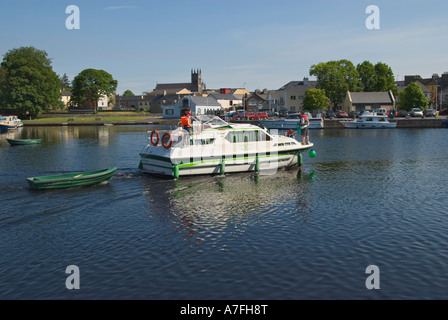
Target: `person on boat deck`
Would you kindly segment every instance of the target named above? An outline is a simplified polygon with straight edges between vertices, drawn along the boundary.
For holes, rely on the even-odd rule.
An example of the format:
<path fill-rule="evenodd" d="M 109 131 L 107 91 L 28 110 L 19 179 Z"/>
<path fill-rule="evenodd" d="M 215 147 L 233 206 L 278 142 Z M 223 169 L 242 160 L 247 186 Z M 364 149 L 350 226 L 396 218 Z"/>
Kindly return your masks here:
<path fill-rule="evenodd" d="M 302 109 L 300 116 L 300 121 L 302 140 L 302 145 L 309 144 L 308 124 L 309 124 L 308 118 L 305 114 L 303 110 Z"/>
<path fill-rule="evenodd" d="M 189 109 L 185 109 L 184 111 L 183 109 L 183 114 L 181 118 L 181 125 L 183 129 L 187 131 L 191 134 L 192 129 L 191 122 L 191 110 Z"/>
<path fill-rule="evenodd" d="M 286 133 L 285 135 L 288 137 L 293 137 L 293 130 L 291 129 L 289 129 Z"/>

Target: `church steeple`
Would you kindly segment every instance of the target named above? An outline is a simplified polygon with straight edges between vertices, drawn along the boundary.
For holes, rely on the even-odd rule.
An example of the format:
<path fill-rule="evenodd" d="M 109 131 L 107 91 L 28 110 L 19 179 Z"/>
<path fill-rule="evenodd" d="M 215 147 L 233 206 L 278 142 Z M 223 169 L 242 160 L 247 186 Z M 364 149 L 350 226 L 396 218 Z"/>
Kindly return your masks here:
<path fill-rule="evenodd" d="M 195 92 L 202 93 L 204 86 L 202 82 L 201 69 L 192 70 L 194 69 L 191 70 L 191 76 L 192 92 Z"/>

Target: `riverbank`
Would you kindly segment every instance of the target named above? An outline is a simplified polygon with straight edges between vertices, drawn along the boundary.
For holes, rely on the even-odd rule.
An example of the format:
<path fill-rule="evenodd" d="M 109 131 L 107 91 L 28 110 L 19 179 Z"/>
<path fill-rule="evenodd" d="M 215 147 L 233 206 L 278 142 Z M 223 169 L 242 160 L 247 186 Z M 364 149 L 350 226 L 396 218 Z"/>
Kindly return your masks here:
<path fill-rule="evenodd" d="M 111 114 L 99 114 L 95 115 L 89 114 L 73 114 L 68 115 L 47 116 L 43 116 L 35 120 L 22 120 L 24 126 L 90 126 L 94 125 L 98 126 L 119 125 L 173 125 L 179 123 L 180 119 L 163 119 L 162 115 L 141 116 L 133 114 L 116 116 Z"/>
<path fill-rule="evenodd" d="M 164 119 L 161 114 L 146 116 L 140 116 L 133 114 L 117 117 L 113 115 L 81 115 L 78 114 L 74 115 L 66 115 L 63 117 L 42 118 L 34 120 L 22 120 L 24 126 L 72 126 L 95 125 L 99 126 L 122 125 L 177 125 L 180 120 L 178 119 Z M 439 117 L 435 118 L 397 118 L 389 121 L 397 123 L 397 128 L 442 128 L 447 127 L 443 124 L 448 120 L 447 117 Z M 324 129 L 339 129 L 344 127 L 341 123 L 342 119 L 324 119 Z M 258 126 L 258 120 L 242 120 L 233 122 L 250 123 Z"/>

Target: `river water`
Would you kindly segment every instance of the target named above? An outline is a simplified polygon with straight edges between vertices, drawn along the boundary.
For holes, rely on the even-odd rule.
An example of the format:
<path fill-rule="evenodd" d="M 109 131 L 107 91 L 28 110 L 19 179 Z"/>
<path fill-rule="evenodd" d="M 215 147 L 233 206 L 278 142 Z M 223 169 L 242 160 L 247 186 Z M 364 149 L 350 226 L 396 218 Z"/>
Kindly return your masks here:
<path fill-rule="evenodd" d="M 139 152 L 145 147 L 147 126 L 68 126 L 62 127 L 26 127 L 15 133 L 1 134 L 0 139 L 0 299 L 265 299 L 288 300 L 327 299 L 448 299 L 448 240 L 447 189 L 448 129 L 413 129 L 367 130 L 329 129 L 309 132 L 318 156 L 310 158 L 305 154 L 303 167 L 279 171 L 275 175 L 231 174 L 221 177 L 198 177 L 173 180 L 157 178 L 138 172 Z M 113 166 L 119 167 L 116 173 L 108 183 L 88 187 L 47 191 L 31 191 L 26 182 L 26 177 L 100 169 Z M 9 146 L 6 137 L 42 138 L 41 145 Z M 72 274 L 66 268 L 75 265 L 78 269 L 79 289 L 68 290 L 66 283 Z"/>

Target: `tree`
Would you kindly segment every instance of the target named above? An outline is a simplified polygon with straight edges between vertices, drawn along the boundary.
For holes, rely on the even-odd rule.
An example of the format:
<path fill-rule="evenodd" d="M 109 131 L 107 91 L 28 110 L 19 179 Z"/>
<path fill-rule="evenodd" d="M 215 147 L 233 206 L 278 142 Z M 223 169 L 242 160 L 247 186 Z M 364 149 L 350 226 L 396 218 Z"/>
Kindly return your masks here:
<path fill-rule="evenodd" d="M 375 91 L 387 91 L 391 90 L 395 95 L 398 93 L 398 88 L 397 88 L 393 72 L 391 68 L 387 65 L 383 63 L 379 62 L 375 65 L 376 82 L 376 86 Z"/>
<path fill-rule="evenodd" d="M 413 108 L 419 108 L 424 110 L 428 104 L 429 100 L 424 94 L 420 87 L 414 82 L 412 82 L 402 91 L 399 93 L 400 103 L 399 101 L 400 108 L 409 111 Z"/>
<path fill-rule="evenodd" d="M 389 66 L 383 63 L 379 62 L 374 65 L 368 61 L 365 61 L 357 65 L 357 70 L 359 74 L 361 84 L 364 92 L 372 92 L 377 91 L 377 92 L 390 90 L 396 95 L 398 91 L 392 70 Z"/>
<path fill-rule="evenodd" d="M 362 90 L 365 92 L 371 92 L 376 91 L 376 77 L 375 66 L 371 63 L 369 61 L 365 61 L 360 64 L 357 65 L 357 70 L 359 74 L 360 80 L 362 86 Z"/>
<path fill-rule="evenodd" d="M 62 90 L 72 91 L 71 90 L 71 85 L 68 77 L 65 72 L 64 75 L 60 77 L 61 84 Z"/>
<path fill-rule="evenodd" d="M 134 96 L 134 93 L 130 90 L 126 90 L 123 94 L 123 96 Z"/>
<path fill-rule="evenodd" d="M 310 69 L 310 75 L 313 75 L 317 77 L 317 83 L 316 88 L 325 90 L 327 96 L 333 104 L 335 109 L 342 102 L 346 95 L 347 91 L 359 91 L 359 73 L 351 62 L 345 59 L 337 61 L 331 61 L 324 63 L 320 63 L 316 65 L 312 65 Z"/>
<path fill-rule="evenodd" d="M 305 93 L 303 103 L 303 109 L 305 109 L 311 111 L 319 109 L 326 109 L 328 106 L 330 102 L 329 98 L 325 95 L 325 90 L 321 89 L 308 89 Z"/>
<path fill-rule="evenodd" d="M 114 80 L 111 74 L 103 70 L 89 69 L 85 69 L 75 77 L 72 83 L 73 90 L 72 91 L 72 99 L 78 106 L 89 107 L 93 108 L 95 113 L 97 110 L 97 104 L 99 99 L 104 95 L 111 96 L 116 90 L 118 82 Z"/>
<path fill-rule="evenodd" d="M 51 61 L 47 56 L 47 52 L 31 47 L 21 47 L 8 51 L 4 56 L 3 61 L 0 66 L 0 104 L 4 110 L 13 113 L 17 113 L 22 117 L 33 117 L 51 107 L 58 106 L 62 103 L 61 98 L 61 89 L 59 76 L 53 70 L 51 66 Z"/>

